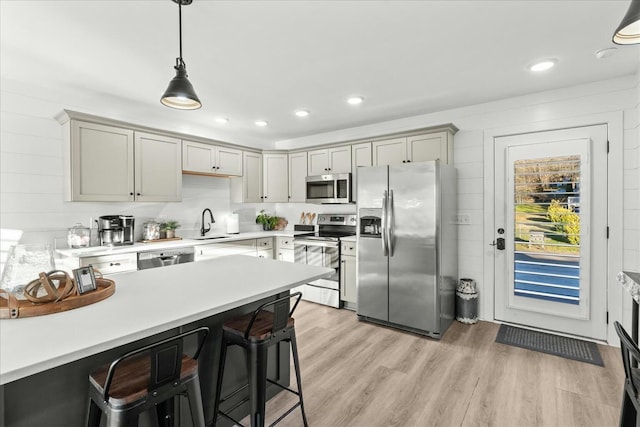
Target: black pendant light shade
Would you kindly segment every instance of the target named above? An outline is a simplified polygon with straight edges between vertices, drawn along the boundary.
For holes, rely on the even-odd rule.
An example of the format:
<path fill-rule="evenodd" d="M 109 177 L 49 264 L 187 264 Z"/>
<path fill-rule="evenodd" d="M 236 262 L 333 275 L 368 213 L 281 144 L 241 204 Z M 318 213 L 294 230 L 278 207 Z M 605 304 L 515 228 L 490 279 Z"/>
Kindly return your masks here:
<path fill-rule="evenodd" d="M 189 82 L 185 65 L 181 58 L 177 58 L 175 67 L 176 75 L 170 82 L 164 94 L 161 99 L 161 103 L 169 107 L 179 109 L 199 109 L 202 105 L 191 83 Z"/>
<path fill-rule="evenodd" d="M 176 64 L 174 68 L 176 71 L 176 76 L 170 81 L 166 90 L 161 99 L 162 104 L 172 108 L 190 110 L 199 109 L 202 105 L 192 85 L 187 78 L 186 66 L 182 58 L 182 28 L 181 9 L 182 5 L 188 5 L 192 3 L 192 0 L 171 0 L 179 5 L 179 41 L 180 55 L 176 60 Z"/>
<path fill-rule="evenodd" d="M 632 0 L 628 10 L 614 34 L 612 39 L 614 43 L 622 45 L 635 44 L 640 43 L 640 0 Z"/>

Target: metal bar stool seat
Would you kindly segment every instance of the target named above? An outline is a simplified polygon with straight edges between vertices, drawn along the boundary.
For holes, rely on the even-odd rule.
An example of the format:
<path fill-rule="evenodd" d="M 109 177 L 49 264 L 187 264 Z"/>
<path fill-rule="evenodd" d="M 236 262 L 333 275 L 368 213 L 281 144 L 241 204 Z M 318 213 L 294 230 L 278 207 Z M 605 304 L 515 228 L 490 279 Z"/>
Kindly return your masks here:
<path fill-rule="evenodd" d="M 189 402 L 190 410 L 194 426 L 205 426 L 203 407 L 198 372 L 198 357 L 209 330 L 206 326 L 159 341 L 130 352 L 117 359 L 110 364 L 103 365 L 89 375 L 89 392 L 90 400 L 87 427 L 99 427 L 102 413 L 106 415 L 107 427 L 137 425 L 139 414 L 156 407 L 152 415 L 162 420 L 163 425 L 174 425 L 173 406 L 175 396 L 186 394 Z M 184 338 L 198 334 L 197 349 L 192 357 L 183 353 Z"/>
<path fill-rule="evenodd" d="M 214 427 L 220 415 L 241 426 L 240 422 L 233 418 L 228 413 L 247 401 L 242 401 L 225 412 L 220 410 L 220 404 L 248 387 L 249 392 L 251 427 L 261 427 L 265 425 L 266 392 L 267 382 L 275 385 L 298 396 L 298 402 L 284 413 L 271 426 L 275 425 L 300 406 L 304 426 L 308 426 L 304 407 L 298 354 L 295 333 L 293 314 L 301 298 L 301 292 L 295 292 L 290 295 L 262 305 L 253 312 L 231 319 L 224 323 L 214 407 Z M 297 391 L 271 380 L 267 378 L 267 360 L 268 348 L 280 342 L 289 342 L 291 346 L 297 385 Z M 222 398 L 221 393 L 227 347 L 231 345 L 237 345 L 245 349 L 246 364 L 248 372 L 248 384 L 236 390 Z M 289 312 L 289 302 L 292 297 L 297 297 L 293 306 Z M 273 312 L 264 309 L 273 305 Z"/>

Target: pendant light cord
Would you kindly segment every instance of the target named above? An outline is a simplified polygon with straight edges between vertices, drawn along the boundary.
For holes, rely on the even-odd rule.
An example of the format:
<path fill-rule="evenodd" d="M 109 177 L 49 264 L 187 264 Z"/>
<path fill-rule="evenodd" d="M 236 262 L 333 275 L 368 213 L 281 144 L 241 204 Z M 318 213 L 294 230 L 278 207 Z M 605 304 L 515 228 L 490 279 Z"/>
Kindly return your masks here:
<path fill-rule="evenodd" d="M 181 12 L 181 8 L 182 2 L 180 1 L 178 2 L 179 8 L 179 53 L 180 63 L 183 63 L 182 56 L 182 25 Z"/>

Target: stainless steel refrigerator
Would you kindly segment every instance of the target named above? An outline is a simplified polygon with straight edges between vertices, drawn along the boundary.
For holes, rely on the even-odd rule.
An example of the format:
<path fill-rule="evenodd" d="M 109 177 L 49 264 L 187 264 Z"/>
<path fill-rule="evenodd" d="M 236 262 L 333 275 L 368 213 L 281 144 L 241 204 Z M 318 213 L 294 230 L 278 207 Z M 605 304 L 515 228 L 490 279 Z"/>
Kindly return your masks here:
<path fill-rule="evenodd" d="M 385 166 L 357 168 L 357 208 L 358 212 L 357 249 L 357 312 L 359 319 L 384 324 L 437 338 L 442 336 L 455 317 L 455 290 L 457 279 L 456 173 L 452 166 L 442 164 L 438 161 Z"/>

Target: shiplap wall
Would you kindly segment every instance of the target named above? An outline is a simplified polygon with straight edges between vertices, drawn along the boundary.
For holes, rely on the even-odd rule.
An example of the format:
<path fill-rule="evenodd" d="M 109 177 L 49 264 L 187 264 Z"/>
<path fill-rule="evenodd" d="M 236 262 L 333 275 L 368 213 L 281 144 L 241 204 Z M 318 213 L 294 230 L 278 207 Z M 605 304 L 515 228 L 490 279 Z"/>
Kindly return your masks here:
<path fill-rule="evenodd" d="M 202 208 L 210 207 L 216 216 L 215 231 L 224 231 L 224 218 L 231 211 L 241 211 L 245 230 L 256 229 L 250 218 L 262 205 L 236 205 L 229 202 L 228 180 L 184 176 L 184 200 L 179 203 L 68 203 L 62 201 L 62 146 L 60 125 L 52 118 L 64 108 L 122 120 L 118 102 L 106 95 L 87 93 L 81 90 L 70 92 L 2 80 L 0 88 L 0 228 L 16 228 L 25 231 L 23 242 L 65 240 L 66 228 L 79 221 L 87 224 L 88 218 L 106 214 L 133 214 L 140 225 L 147 218 L 174 218 L 182 222 L 185 229 L 198 229 Z M 471 224 L 459 226 L 459 277 L 473 277 L 478 283 L 482 297 L 490 284 L 483 283 L 485 243 L 484 175 L 483 142 L 485 133 L 500 128 L 609 112 L 624 112 L 624 187 L 624 237 L 622 241 L 612 241 L 610 245 L 623 247 L 624 269 L 640 271 L 640 84 L 640 74 L 632 76 L 540 93 L 494 102 L 317 135 L 307 138 L 277 142 L 272 148 L 291 149 L 341 141 L 353 140 L 451 122 L 461 130 L 454 137 L 454 163 L 458 170 L 458 212 L 470 215 Z M 264 205 L 268 210 L 288 218 L 291 225 L 296 222 L 301 211 L 318 212 L 323 209 L 315 205 L 295 204 Z M 480 318 L 492 319 L 491 305 L 481 304 Z M 355 212 L 354 207 L 338 207 L 337 212 Z M 623 302 L 625 315 L 629 314 L 630 304 Z"/>

